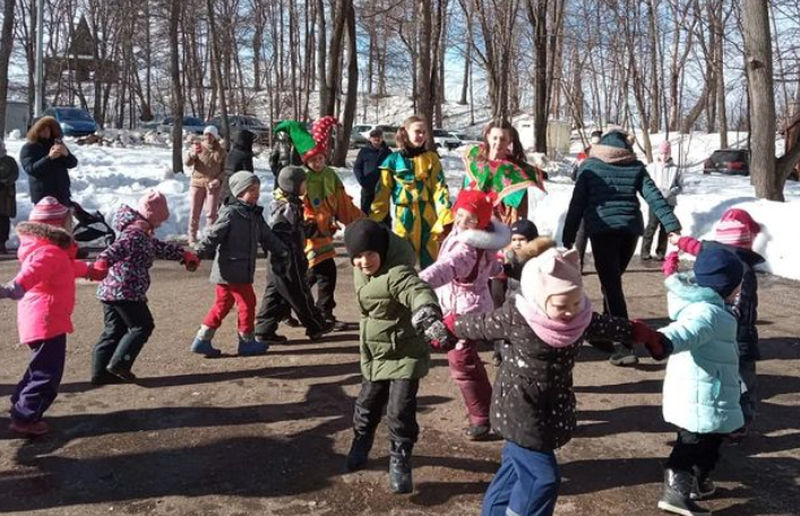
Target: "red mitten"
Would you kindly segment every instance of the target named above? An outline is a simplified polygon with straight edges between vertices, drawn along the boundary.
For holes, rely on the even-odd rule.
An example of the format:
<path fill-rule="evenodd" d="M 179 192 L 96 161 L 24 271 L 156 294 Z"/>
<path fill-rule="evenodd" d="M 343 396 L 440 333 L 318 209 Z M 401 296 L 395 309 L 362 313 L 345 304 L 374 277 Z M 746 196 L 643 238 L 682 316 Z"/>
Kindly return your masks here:
<path fill-rule="evenodd" d="M 678 252 L 672 252 L 668 253 L 662 265 L 662 271 L 665 276 L 670 276 L 678 271 L 679 257 Z"/>
<path fill-rule="evenodd" d="M 197 269 L 200 262 L 200 260 L 196 254 L 190 251 L 184 251 L 181 261 L 187 271 L 193 272 Z"/>
<path fill-rule="evenodd" d="M 633 325 L 632 338 L 635 342 L 643 344 L 654 359 L 659 360 L 663 360 L 668 357 L 672 350 L 671 342 L 664 335 L 650 327 L 641 321 L 636 320 L 632 322 Z"/>
<path fill-rule="evenodd" d="M 454 334 L 455 319 L 455 315 L 452 311 L 445 316 L 443 317 L 442 321 L 450 333 Z"/>
<path fill-rule="evenodd" d="M 86 274 L 86 278 L 92 281 L 102 281 L 108 274 L 109 267 L 107 261 L 100 259 L 91 264 L 88 264 L 88 269 Z"/>

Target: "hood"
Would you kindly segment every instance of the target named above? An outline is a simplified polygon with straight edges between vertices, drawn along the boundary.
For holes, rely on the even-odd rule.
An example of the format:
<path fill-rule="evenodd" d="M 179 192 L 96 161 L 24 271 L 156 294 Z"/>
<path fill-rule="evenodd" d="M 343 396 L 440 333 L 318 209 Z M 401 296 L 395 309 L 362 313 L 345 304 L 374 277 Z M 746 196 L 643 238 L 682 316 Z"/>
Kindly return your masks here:
<path fill-rule="evenodd" d="M 511 238 L 511 231 L 509 227 L 496 219 L 492 219 L 488 228 L 484 230 L 476 229 L 465 230 L 454 235 L 458 241 L 479 249 L 492 250 L 499 250 L 509 245 Z"/>
<path fill-rule="evenodd" d="M 236 132 L 234 136 L 232 141 L 233 147 L 245 151 L 252 152 L 252 145 L 255 138 L 255 134 L 248 130 L 244 129 Z"/>
<path fill-rule="evenodd" d="M 73 240 L 72 235 L 63 228 L 43 223 L 33 222 L 20 222 L 16 227 L 16 231 L 19 237 L 20 241 L 18 252 L 18 259 L 23 260 L 33 251 L 44 245 L 55 245 L 62 249 L 67 250 L 71 248 L 73 244 Z"/>
<path fill-rule="evenodd" d="M 120 232 L 124 231 L 128 226 L 137 221 L 146 221 L 136 210 L 126 204 L 122 204 L 115 214 L 114 219 L 114 226 L 117 231 Z"/>
<path fill-rule="evenodd" d="M 229 201 L 227 205 L 229 208 L 245 217 L 249 217 L 251 213 L 252 214 L 256 214 L 258 216 L 263 216 L 263 207 L 256 205 L 250 205 L 238 198 L 234 198 Z"/>
<path fill-rule="evenodd" d="M 602 137 L 599 143 L 592 146 L 590 150 L 590 158 L 595 158 L 612 165 L 624 165 L 633 164 L 640 165 L 627 138 L 625 133 L 618 131 L 612 131 Z"/>
<path fill-rule="evenodd" d="M 380 268 L 374 276 L 379 276 L 387 271 L 391 268 L 400 265 L 407 265 L 413 268 L 416 263 L 416 256 L 412 245 L 406 240 L 390 232 L 389 245 L 387 250 L 385 263 L 382 263 Z"/>
<path fill-rule="evenodd" d="M 538 256 L 547 250 L 553 247 L 557 247 L 555 242 L 550 236 L 540 236 L 523 245 L 516 253 L 521 263 L 525 263 L 529 260 Z"/>
<path fill-rule="evenodd" d="M 764 257 L 750 249 L 727 245 L 723 244 L 726 249 L 732 252 L 743 262 L 751 267 L 765 262 Z"/>
<path fill-rule="evenodd" d="M 665 279 L 664 284 L 667 290 L 668 308 L 670 318 L 676 320 L 683 309 L 691 304 L 701 302 L 709 303 L 720 307 L 724 307 L 724 302 L 721 296 L 712 289 L 707 287 L 700 287 L 695 281 L 693 272 L 673 274 Z"/>

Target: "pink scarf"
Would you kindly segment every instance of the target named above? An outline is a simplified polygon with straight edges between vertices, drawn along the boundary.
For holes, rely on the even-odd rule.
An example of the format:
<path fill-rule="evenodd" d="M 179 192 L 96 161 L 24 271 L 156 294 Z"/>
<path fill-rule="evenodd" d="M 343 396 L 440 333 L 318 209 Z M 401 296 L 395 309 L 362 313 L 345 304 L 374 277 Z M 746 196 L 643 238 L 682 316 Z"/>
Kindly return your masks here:
<path fill-rule="evenodd" d="M 554 348 L 563 348 L 572 345 L 582 336 L 592 319 L 593 312 L 591 303 L 588 297 L 584 297 L 583 310 L 568 322 L 559 321 L 548 318 L 535 304 L 531 303 L 522 296 L 516 295 L 516 307 L 529 326 L 544 343 Z"/>

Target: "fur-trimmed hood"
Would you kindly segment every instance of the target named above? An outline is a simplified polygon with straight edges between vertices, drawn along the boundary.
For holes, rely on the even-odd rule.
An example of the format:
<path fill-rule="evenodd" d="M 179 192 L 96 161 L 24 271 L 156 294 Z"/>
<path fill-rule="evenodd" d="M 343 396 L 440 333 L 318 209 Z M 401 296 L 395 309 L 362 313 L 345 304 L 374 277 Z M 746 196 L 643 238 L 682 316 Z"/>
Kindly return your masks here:
<path fill-rule="evenodd" d="M 516 253 L 518 260 L 523 264 L 527 262 L 527 261 L 540 255 L 547 250 L 556 246 L 556 242 L 550 236 L 540 236 L 523 245 Z"/>
<path fill-rule="evenodd" d="M 74 241 L 72 235 L 67 231 L 60 227 L 48 224 L 35 222 L 21 222 L 15 226 L 20 240 L 20 244 L 18 252 L 18 257 L 21 261 L 37 248 L 44 244 L 51 244 L 67 251 L 74 247 Z"/>
<path fill-rule="evenodd" d="M 511 240 L 511 231 L 509 227 L 501 222 L 494 217 L 486 230 L 474 229 L 466 230 L 455 235 L 455 237 L 458 241 L 479 249 L 490 250 L 498 250 L 507 246 Z"/>
<path fill-rule="evenodd" d="M 710 288 L 701 286 L 696 283 L 693 272 L 672 274 L 664 280 L 664 284 L 668 292 L 668 309 L 670 318 L 676 320 L 683 309 L 692 304 L 700 302 L 704 302 L 724 308 L 724 302 L 720 295 Z"/>

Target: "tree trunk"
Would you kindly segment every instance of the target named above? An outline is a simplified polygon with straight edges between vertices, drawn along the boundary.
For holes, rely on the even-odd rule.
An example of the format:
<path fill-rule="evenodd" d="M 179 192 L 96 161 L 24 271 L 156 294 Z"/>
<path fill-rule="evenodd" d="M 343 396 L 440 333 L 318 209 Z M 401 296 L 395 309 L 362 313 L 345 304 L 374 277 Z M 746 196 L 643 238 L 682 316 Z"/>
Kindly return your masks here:
<path fill-rule="evenodd" d="M 214 8 L 215 0 L 207 0 L 207 4 L 209 27 L 212 51 L 212 61 L 211 66 L 219 92 L 222 128 L 221 129 L 221 135 L 225 140 L 225 147 L 230 149 L 230 129 L 228 121 L 227 96 L 224 84 L 222 80 L 220 46 L 216 24 L 216 14 Z"/>
<path fill-rule="evenodd" d="M 778 201 L 784 201 L 783 190 L 785 176 L 780 176 L 776 171 L 775 148 L 776 120 L 773 85 L 771 40 L 768 10 L 768 4 L 760 0 L 742 0 L 742 21 L 751 113 L 750 147 L 751 151 L 750 166 L 751 179 L 755 188 L 756 196 L 763 199 Z"/>
<path fill-rule="evenodd" d="M 174 173 L 183 172 L 183 161 L 182 122 L 184 111 L 184 100 L 181 85 L 181 71 L 179 67 L 179 48 L 178 31 L 182 4 L 182 0 L 170 0 L 169 25 L 170 61 L 173 91 L 172 92 L 172 115 L 174 119 L 172 131 L 172 160 Z"/>
<path fill-rule="evenodd" d="M 466 43 L 465 59 L 464 64 L 464 72 L 461 92 L 458 104 L 463 105 L 467 105 L 467 100 L 469 80 L 470 75 L 471 59 L 471 54 L 472 44 L 471 39 Z"/>
<path fill-rule="evenodd" d="M 13 36 L 15 5 L 15 0 L 5 0 L 3 15 L 2 29 L 0 35 L 0 140 L 5 134 L 5 124 L 7 107 L 8 77 L 8 72 L 10 57 L 13 45 Z"/>
<path fill-rule="evenodd" d="M 357 36 L 355 22 L 355 10 L 351 1 L 345 14 L 347 30 L 348 52 L 347 88 L 341 126 L 337 132 L 337 143 L 333 163 L 337 166 L 344 166 L 347 152 L 349 148 L 349 137 L 352 129 L 356 111 L 358 88 L 358 63 Z"/>
<path fill-rule="evenodd" d="M 547 99 L 547 60 L 548 50 L 547 27 L 547 0 L 528 0 L 528 18 L 533 28 L 534 50 L 534 79 L 533 90 L 534 94 L 533 107 L 534 129 L 534 151 L 546 153 L 547 149 L 546 138 L 548 110 Z"/>
<path fill-rule="evenodd" d="M 417 16 L 417 30 L 418 52 L 416 74 L 417 93 L 416 112 L 426 118 L 428 127 L 428 134 L 432 135 L 433 110 L 433 92 L 431 88 L 431 70 L 432 22 L 431 17 L 432 9 L 431 0 L 416 0 Z M 428 139 L 432 146 L 432 136 Z"/>

